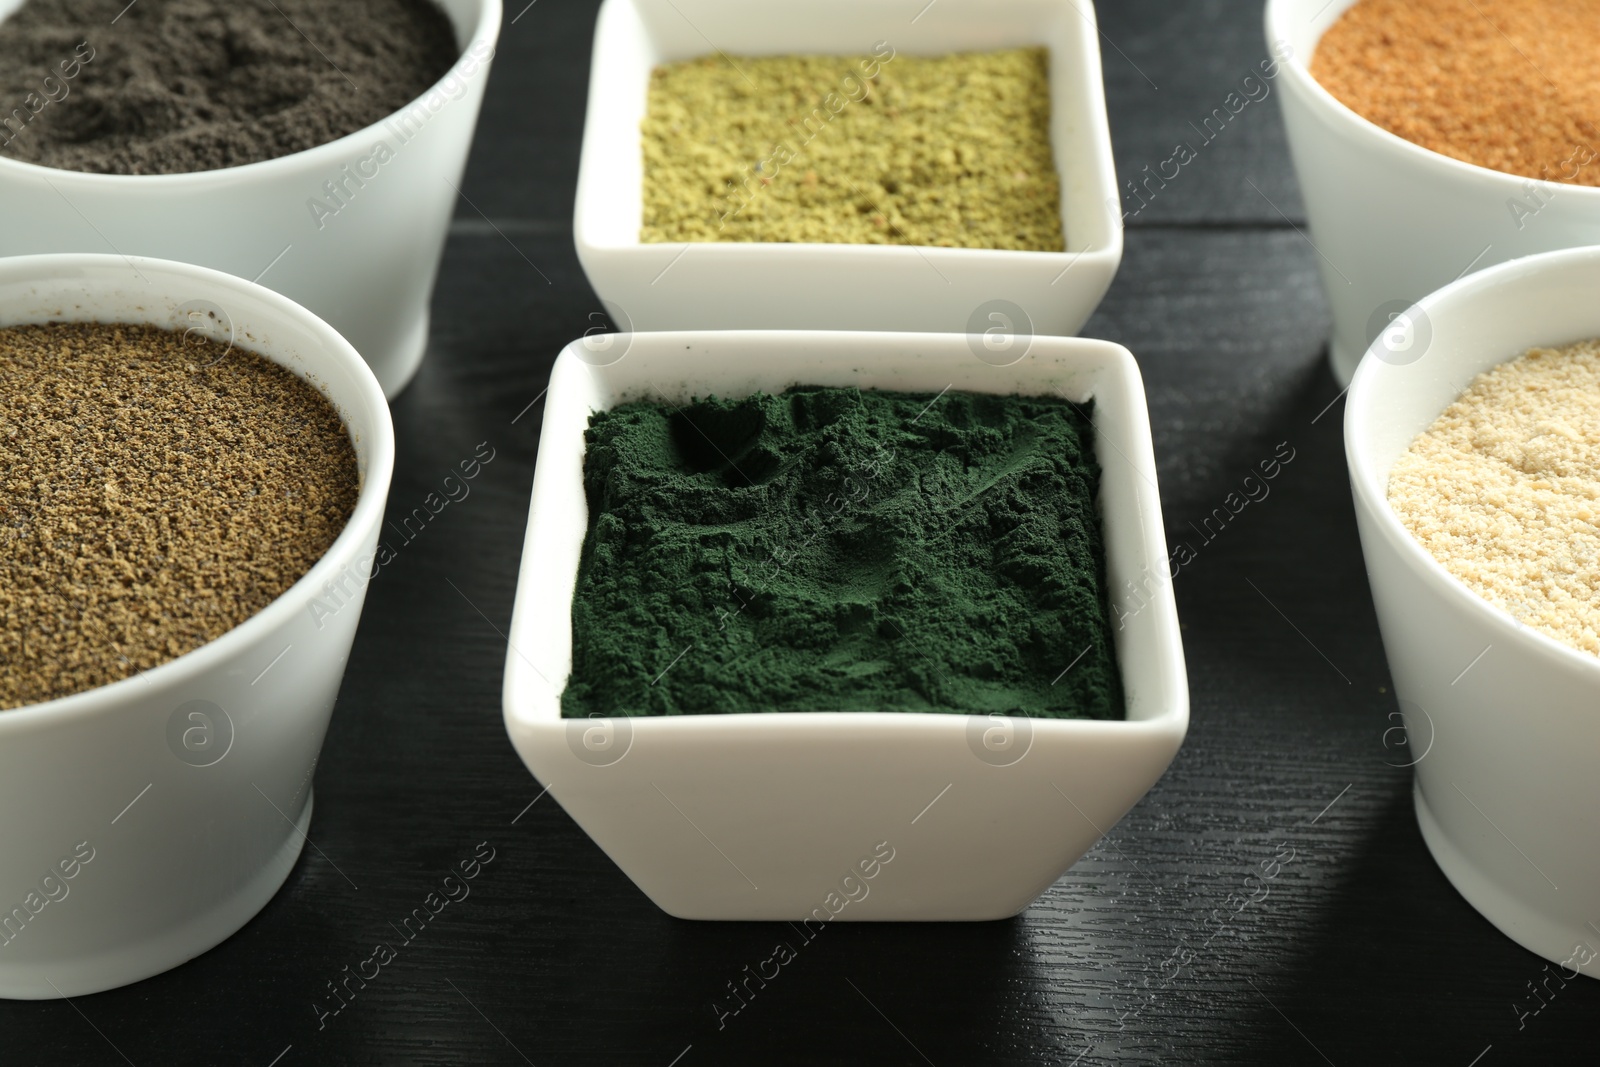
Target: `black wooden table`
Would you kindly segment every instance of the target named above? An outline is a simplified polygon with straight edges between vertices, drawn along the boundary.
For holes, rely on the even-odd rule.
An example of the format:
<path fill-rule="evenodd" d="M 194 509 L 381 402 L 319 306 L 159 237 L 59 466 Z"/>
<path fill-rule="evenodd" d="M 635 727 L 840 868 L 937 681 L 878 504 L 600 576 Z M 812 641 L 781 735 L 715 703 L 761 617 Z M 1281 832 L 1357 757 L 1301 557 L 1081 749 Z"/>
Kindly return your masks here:
<path fill-rule="evenodd" d="M 1164 780 L 1098 845 L 1018 920 L 974 925 L 836 925 L 720 1030 L 711 1002 L 785 933 L 771 924 L 689 924 L 661 914 L 550 800 L 512 752 L 501 723 L 500 680 L 546 381 L 553 356 L 601 309 L 577 265 L 569 229 L 595 4 L 513 0 L 434 307 L 432 346 L 418 378 L 393 405 L 399 448 L 390 512 L 410 511 L 484 441 L 496 452 L 467 498 L 444 511 L 374 580 L 317 778 L 313 843 L 261 916 L 203 958 L 130 988 L 62 1003 L 0 1003 L 0 1064 L 642 1064 L 1075 1064 L 1167 1062 L 1295 1064 L 1591 1062 L 1600 984 L 1576 979 L 1531 1015 L 1543 962 L 1499 934 L 1458 896 L 1429 857 L 1415 824 L 1392 692 L 1363 571 L 1343 458 L 1340 391 L 1325 363 L 1328 322 L 1275 99 L 1250 104 L 1203 147 L 1193 129 L 1266 55 L 1258 0 L 1139 0 L 1102 6 L 1103 52 L 1119 174 L 1137 176 L 1188 140 L 1199 153 L 1128 225 L 1125 260 L 1108 298 L 1083 332 L 1129 346 L 1145 373 L 1169 541 L 1189 541 L 1196 557 L 1176 577 L 1194 711 L 1188 740 Z M 328 990 L 483 841 L 495 852 L 465 899 L 449 907 L 337 1016 Z M 1208 541 L 1194 527 L 1285 441 L 1294 456 L 1270 490 Z M 1292 855 L 1250 904 L 1244 878 Z"/>

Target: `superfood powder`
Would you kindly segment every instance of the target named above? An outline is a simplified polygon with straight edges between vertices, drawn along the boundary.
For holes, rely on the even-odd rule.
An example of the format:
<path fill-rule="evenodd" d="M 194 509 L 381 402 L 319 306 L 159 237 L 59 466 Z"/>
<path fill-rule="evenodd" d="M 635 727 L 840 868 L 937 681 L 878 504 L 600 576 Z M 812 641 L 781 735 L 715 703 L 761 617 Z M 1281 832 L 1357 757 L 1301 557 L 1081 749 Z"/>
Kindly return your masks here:
<path fill-rule="evenodd" d="M 1045 251 L 1064 250 L 1059 185 L 1050 142 L 1048 56 L 1043 48 L 929 57 L 902 56 L 882 42 L 872 56 L 709 57 L 664 65 L 653 72 L 643 128 L 644 204 L 642 242 L 730 241 L 870 243 Z"/>
<path fill-rule="evenodd" d="M 257 613 L 304 575 L 332 544 L 352 514 L 360 485 L 353 445 L 338 413 L 311 385 L 265 358 L 151 326 L 52 324 L 0 329 L 0 709 L 56 698 L 129 677 L 206 644 Z"/>
<path fill-rule="evenodd" d="M 1026 714 L 1030 716 L 1123 718 L 1123 692 L 1114 657 L 1102 539 L 1095 503 L 1099 477 L 1087 412 L 1061 399 L 946 392 L 939 396 L 797 385 L 780 395 L 698 399 L 680 408 L 649 402 L 632 402 L 592 416 L 584 476 L 590 516 L 573 602 L 573 671 L 561 701 L 565 716 L 840 710 Z"/>
<path fill-rule="evenodd" d="M 218 169 L 267 160 L 324 144 L 380 121 L 425 92 L 449 70 L 459 55 L 451 24 L 431 0 L 138 0 L 111 22 L 122 4 L 91 0 L 28 0 L 0 29 L 0 151 L 16 159 L 61 169 L 112 174 L 172 174 Z"/>
<path fill-rule="evenodd" d="M 1390 504 L 1413 535 L 1444 567 L 1484 598 L 1527 625 L 1583 651 L 1600 655 L 1600 341 L 1591 340 L 1559 349 L 1534 349 L 1477 377 L 1395 464 L 1387 487 Z"/>
<path fill-rule="evenodd" d="M 1515 175 L 1582 185 L 1600 185 L 1600 140 L 1593 122 L 1600 114 L 1600 78 L 1594 58 L 1600 48 L 1600 8 L 1590 0 L 1359 0 L 1325 32 L 1310 65 L 1313 75 L 1333 96 L 1367 119 L 1402 138 L 1455 159 Z"/>

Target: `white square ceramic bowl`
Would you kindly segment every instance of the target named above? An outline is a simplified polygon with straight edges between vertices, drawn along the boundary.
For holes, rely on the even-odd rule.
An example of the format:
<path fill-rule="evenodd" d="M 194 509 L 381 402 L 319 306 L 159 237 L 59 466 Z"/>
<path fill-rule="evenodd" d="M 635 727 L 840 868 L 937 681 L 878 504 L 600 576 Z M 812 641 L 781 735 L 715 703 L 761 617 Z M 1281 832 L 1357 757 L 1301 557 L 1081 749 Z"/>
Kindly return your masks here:
<path fill-rule="evenodd" d="M 1600 243 L 1600 188 L 1539 182 L 1469 164 L 1413 144 L 1364 119 L 1322 87 L 1308 70 L 1320 37 L 1358 0 L 1268 0 L 1265 9 L 1266 42 L 1283 58 L 1280 97 L 1288 139 L 1333 320 L 1330 355 L 1336 377 L 1347 384 L 1370 343 L 1409 305 L 1470 271 L 1538 252 Z M 1530 67 L 1529 82 L 1543 93 L 1543 79 Z"/>
<path fill-rule="evenodd" d="M 1387 503 L 1387 482 L 1394 463 L 1477 374 L 1534 348 L 1600 337 L 1600 248 L 1541 254 L 1480 271 L 1422 299 L 1411 314 L 1418 344 L 1402 363 L 1377 343 L 1361 363 L 1349 392 L 1345 423 L 1346 450 L 1362 545 L 1378 617 L 1411 752 L 1393 762 L 1416 767 L 1415 804 L 1424 839 L 1441 868 L 1465 898 L 1510 938 L 1546 958 L 1600 977 L 1600 850 L 1597 846 L 1600 782 L 1594 766 L 1600 749 L 1600 660 L 1525 626 L 1456 579 L 1413 538 Z"/>
<path fill-rule="evenodd" d="M 754 920 L 978 920 L 1013 916 L 1044 891 L 1148 790 L 1172 760 L 1187 729 L 1188 696 L 1142 383 L 1130 352 L 1104 341 L 1039 337 L 1017 363 L 1000 369 L 975 359 L 964 337 L 945 334 L 777 332 L 635 334 L 627 351 L 601 368 L 581 342 L 567 347 L 552 373 L 510 637 L 504 695 L 506 729 L 523 760 L 575 820 L 656 904 L 679 918 Z M 571 603 L 588 514 L 583 485 L 584 432 L 591 413 L 637 397 L 741 396 L 798 383 L 936 392 L 945 389 L 1092 397 L 1109 583 L 1134 597 L 1117 604 L 1116 648 L 1127 696 L 1126 721 L 1019 719 L 932 713 L 768 713 L 562 720 L 558 700 L 571 669 Z M 859 865 L 878 848 L 894 857 L 864 881 Z"/>
<path fill-rule="evenodd" d="M 895 0 L 605 0 L 597 24 L 574 222 L 575 243 L 585 273 L 621 329 L 834 329 L 962 332 L 990 328 L 994 300 L 1021 333 L 1070 335 L 1082 326 L 1104 295 L 1121 260 L 1121 217 L 1105 106 L 1094 8 L 1088 0 L 942 0 L 923 9 Z M 1055 253 L 875 245 L 724 242 L 642 244 L 642 133 L 650 72 L 661 63 L 722 51 L 729 54 L 870 54 L 880 40 L 903 56 L 1042 45 L 1050 49 L 1051 137 L 1061 186 L 1066 252 Z"/>

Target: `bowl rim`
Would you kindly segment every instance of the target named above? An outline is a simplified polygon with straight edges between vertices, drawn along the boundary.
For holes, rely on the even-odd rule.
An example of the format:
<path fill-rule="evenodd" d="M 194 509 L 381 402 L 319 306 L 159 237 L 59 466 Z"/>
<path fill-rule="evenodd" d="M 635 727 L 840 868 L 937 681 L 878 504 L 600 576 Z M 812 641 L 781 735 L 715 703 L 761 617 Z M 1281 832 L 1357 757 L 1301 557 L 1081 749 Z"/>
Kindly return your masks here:
<path fill-rule="evenodd" d="M 1088 166 L 1089 186 L 1080 195 L 1109 214 L 1108 240 L 1079 250 L 1045 251 L 955 247 L 915 244 L 872 244 L 841 242 L 697 241 L 641 242 L 638 238 L 618 243 L 597 241 L 587 232 L 585 205 L 596 183 L 590 140 L 606 133 L 595 120 L 597 89 L 616 60 L 606 48 L 608 16 L 618 9 L 636 6 L 637 0 L 603 0 L 597 13 L 588 92 L 574 200 L 573 237 L 580 254 L 631 255 L 646 250 L 685 249 L 691 247 L 720 250 L 708 254 L 726 257 L 750 255 L 776 259 L 795 258 L 808 254 L 836 256 L 846 254 L 872 258 L 919 257 L 946 260 L 971 257 L 1008 259 L 1016 263 L 1072 267 L 1081 259 L 1108 259 L 1118 265 L 1124 250 L 1124 227 L 1106 99 L 1097 14 L 1092 0 L 1044 0 L 1045 4 L 1072 11 L 1086 24 L 1081 33 L 1083 61 L 1070 64 L 1067 73 L 1082 79 L 1087 90 L 1086 134 L 1097 148 Z M 1057 163 L 1055 170 L 1063 205 L 1071 194 Z M 1050 78 L 1057 77 L 1056 50 L 1044 45 L 1051 58 Z M 1070 244 L 1064 210 L 1059 210 L 1065 243 Z"/>
<path fill-rule="evenodd" d="M 395 458 L 395 441 L 390 409 L 376 378 L 356 349 L 325 321 L 297 303 L 264 286 L 213 269 L 159 258 L 93 253 L 62 253 L 0 258 L 0 274 L 13 272 L 33 277 L 70 276 L 72 271 L 110 267 L 124 270 L 130 262 L 151 275 L 173 282 L 187 278 L 212 283 L 266 304 L 276 318 L 294 320 L 318 337 L 318 350 L 306 353 L 307 369 L 314 369 L 313 360 L 326 359 L 352 374 L 356 395 L 353 403 L 338 403 L 327 397 L 343 417 L 354 443 L 355 429 L 346 413 L 363 404 L 374 416 L 359 436 L 367 454 L 355 508 L 332 544 L 304 575 L 259 611 L 207 643 L 140 673 L 75 693 L 0 711 L 0 738 L 10 731 L 44 727 L 116 711 L 136 686 L 172 687 L 201 675 L 286 622 L 292 613 L 302 610 L 301 600 L 355 562 L 360 539 L 380 525 L 387 501 Z M 0 305 L 0 326 L 7 325 L 8 312 Z M 59 321 L 107 321 L 90 317 Z"/>
<path fill-rule="evenodd" d="M 1370 417 L 1369 398 L 1380 388 L 1382 371 L 1389 366 L 1371 353 L 1379 342 L 1375 341 L 1361 360 L 1348 390 L 1344 423 L 1344 441 L 1350 483 L 1357 502 L 1377 522 L 1379 530 L 1415 575 L 1497 634 L 1567 668 L 1589 673 L 1600 685 L 1600 656 L 1583 651 L 1520 621 L 1508 611 L 1483 598 L 1432 556 L 1403 524 L 1384 493 L 1374 488 L 1376 480 L 1375 460 L 1364 438 L 1363 425 Z M 1424 297 L 1416 306 L 1434 320 L 1449 316 L 1451 306 L 1469 301 L 1510 278 L 1557 272 L 1578 264 L 1600 265 L 1600 246 L 1587 246 L 1533 254 L 1497 264 L 1461 278 Z M 1512 352 L 1494 366 L 1518 358 L 1523 352 Z"/>
<path fill-rule="evenodd" d="M 234 166 L 169 174 L 109 174 L 53 167 L 17 159 L 0 152 L 0 180 L 16 178 L 77 183 L 77 192 L 86 190 L 115 192 L 120 184 L 129 190 L 194 192 L 207 187 L 222 188 L 249 181 L 277 177 L 279 172 L 314 169 L 332 161 L 323 157 L 346 157 L 358 140 L 364 141 L 396 116 L 409 111 L 441 87 L 472 57 L 478 69 L 456 80 L 466 82 L 485 75 L 496 53 L 495 48 L 501 27 L 502 3 L 498 0 L 468 0 L 477 5 L 477 18 L 465 41 L 458 44 L 458 55 L 448 71 L 414 98 L 377 121 L 334 140 L 272 158 Z M 471 56 L 472 49 L 485 41 L 489 46 L 488 54 L 481 59 Z"/>
<path fill-rule="evenodd" d="M 1181 741 L 1187 731 L 1190 712 L 1188 677 L 1176 602 L 1169 574 L 1147 401 L 1137 360 L 1125 346 L 1112 341 L 1072 336 L 1038 335 L 1031 342 L 1076 359 L 1093 360 L 1127 389 L 1134 416 L 1126 431 L 1136 449 L 1123 476 L 1134 488 L 1134 498 L 1127 508 L 1140 527 L 1127 535 L 1136 542 L 1146 573 L 1160 572 L 1149 604 L 1158 614 L 1154 653 L 1160 670 L 1171 676 L 1172 691 L 1150 716 L 1134 719 L 1026 717 L 1036 737 L 1087 739 L 1095 737 Z M 808 740 L 838 734 L 960 732 L 977 712 L 780 711 L 654 716 L 608 716 L 627 719 L 636 738 L 641 731 L 660 741 L 679 738 L 687 742 L 709 730 L 728 738 L 787 733 Z M 768 344 L 829 343 L 926 350 L 966 345 L 965 335 L 934 332 L 791 330 L 640 331 L 634 338 L 660 338 L 663 348 L 716 342 L 727 347 L 758 340 Z M 524 671 L 542 675 L 516 646 L 526 594 L 520 571 L 528 565 L 535 530 L 537 493 L 532 496 L 514 595 L 502 691 L 503 719 L 516 745 L 538 746 L 540 738 L 590 720 L 557 716 L 552 719 L 532 712 L 525 696 Z M 578 353 L 581 338 L 564 347 L 552 372 L 552 392 L 563 369 L 587 364 Z M 535 477 L 550 437 L 542 425 Z M 998 395 L 1027 395 L 1025 382 L 1019 390 Z M 887 369 L 888 363 L 879 359 L 872 369 Z M 1102 463 L 1102 482 L 1111 466 Z M 1116 595 L 1108 573 L 1108 594 Z"/>
<path fill-rule="evenodd" d="M 1412 142 L 1374 123 L 1338 99 L 1311 74 L 1306 56 L 1296 49 L 1278 62 L 1289 72 L 1289 81 L 1308 103 L 1329 121 L 1341 124 L 1347 133 L 1399 153 L 1420 167 L 1434 167 L 1441 173 L 1462 181 L 1492 182 L 1504 187 L 1492 190 L 1496 196 L 1520 193 L 1524 182 L 1543 183 L 1560 189 L 1562 193 L 1600 200 L 1600 186 L 1579 185 L 1554 179 L 1519 175 L 1460 160 Z M 1289 8 L 1300 0 L 1266 0 L 1264 26 L 1267 45 L 1291 41 L 1285 25 L 1290 16 Z M 1330 22 L 1317 36 L 1307 54 L 1313 54 L 1322 37 L 1334 23 Z M 1361 0 L 1347 0 L 1333 21 L 1340 17 Z"/>

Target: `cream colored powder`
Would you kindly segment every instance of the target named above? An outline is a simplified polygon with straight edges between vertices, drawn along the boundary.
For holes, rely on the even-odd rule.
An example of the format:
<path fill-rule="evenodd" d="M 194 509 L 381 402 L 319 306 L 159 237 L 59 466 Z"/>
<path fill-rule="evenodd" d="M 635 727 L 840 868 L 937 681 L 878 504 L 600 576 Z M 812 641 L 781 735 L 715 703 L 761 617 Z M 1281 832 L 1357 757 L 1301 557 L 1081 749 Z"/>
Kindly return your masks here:
<path fill-rule="evenodd" d="M 1527 625 L 1581 650 L 1600 656 L 1600 339 L 1556 349 L 1536 349 L 1478 376 L 1396 463 L 1389 480 L 1388 498 L 1406 527 L 1438 561 L 1480 595 Z"/>

